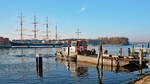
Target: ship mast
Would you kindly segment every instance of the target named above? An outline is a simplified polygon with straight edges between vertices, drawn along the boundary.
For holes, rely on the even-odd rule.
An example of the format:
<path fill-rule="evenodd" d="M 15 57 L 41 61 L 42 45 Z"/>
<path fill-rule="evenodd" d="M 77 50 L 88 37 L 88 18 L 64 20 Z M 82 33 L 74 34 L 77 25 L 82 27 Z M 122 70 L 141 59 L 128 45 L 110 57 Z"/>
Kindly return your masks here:
<path fill-rule="evenodd" d="M 48 26 L 49 28 L 48 20 L 48 16 L 46 19 L 46 37 L 48 41 L 49 39 L 49 33 Z"/>
<path fill-rule="evenodd" d="M 23 16 L 21 11 L 20 20 L 20 36 L 22 42 L 23 40 Z"/>
<path fill-rule="evenodd" d="M 55 36 L 56 40 L 58 40 L 57 29 L 57 23 L 55 27 L 56 31 L 56 35 Z"/>
<path fill-rule="evenodd" d="M 36 16 L 34 16 L 34 23 L 33 21 L 34 28 L 33 33 L 34 31 L 34 39 L 37 39 L 37 28 L 36 28 L 38 23 L 36 21 Z"/>

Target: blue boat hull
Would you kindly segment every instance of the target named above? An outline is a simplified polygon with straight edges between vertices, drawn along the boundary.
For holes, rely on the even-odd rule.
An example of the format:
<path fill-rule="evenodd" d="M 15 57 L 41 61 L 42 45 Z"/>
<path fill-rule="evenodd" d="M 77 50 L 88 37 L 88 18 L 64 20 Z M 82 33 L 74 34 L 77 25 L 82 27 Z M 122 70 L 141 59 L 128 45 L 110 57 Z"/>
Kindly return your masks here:
<path fill-rule="evenodd" d="M 29 47 L 27 48 L 36 47 L 62 47 L 64 45 L 62 43 L 50 44 L 52 43 L 45 44 L 47 43 L 17 43 L 13 42 L 11 43 L 12 47 Z"/>

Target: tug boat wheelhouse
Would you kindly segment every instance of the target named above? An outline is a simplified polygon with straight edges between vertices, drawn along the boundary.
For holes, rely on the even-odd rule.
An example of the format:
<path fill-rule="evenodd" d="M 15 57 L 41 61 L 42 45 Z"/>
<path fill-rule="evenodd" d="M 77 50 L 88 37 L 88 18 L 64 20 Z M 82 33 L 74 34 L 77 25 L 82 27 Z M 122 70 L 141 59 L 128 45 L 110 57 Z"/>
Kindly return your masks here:
<path fill-rule="evenodd" d="M 71 56 L 75 56 L 75 55 L 83 53 L 87 51 L 87 41 L 85 40 L 75 40 L 77 41 L 73 41 L 72 40 L 71 45 L 72 46 L 62 47 L 62 51 L 60 52 L 56 52 L 56 55 Z"/>
<path fill-rule="evenodd" d="M 75 41 L 72 41 L 71 44 L 72 46 L 70 47 L 75 49 L 74 52 L 82 53 L 83 52 L 87 51 L 87 41 L 85 40 L 79 40 Z"/>

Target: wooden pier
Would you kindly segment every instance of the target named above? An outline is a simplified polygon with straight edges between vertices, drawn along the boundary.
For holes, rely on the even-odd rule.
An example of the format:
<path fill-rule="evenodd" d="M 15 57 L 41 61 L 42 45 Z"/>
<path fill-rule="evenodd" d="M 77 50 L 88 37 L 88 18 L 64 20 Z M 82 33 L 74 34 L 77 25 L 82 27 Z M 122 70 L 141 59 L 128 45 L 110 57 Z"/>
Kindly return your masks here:
<path fill-rule="evenodd" d="M 113 66 L 121 66 L 134 65 L 138 65 L 139 64 L 139 60 L 137 59 L 133 59 L 119 58 L 105 57 L 104 56 L 102 62 L 100 59 L 99 61 L 100 63 L 103 62 L 104 65 Z M 98 64 L 98 60 L 97 62 L 98 58 L 99 57 L 89 56 L 77 55 L 77 61 L 82 62 L 94 64 L 96 64 L 94 65 Z M 147 60 L 144 60 L 142 61 L 144 65 L 145 64 L 149 61 Z"/>
<path fill-rule="evenodd" d="M 140 63 L 142 63 L 142 65 L 146 65 L 146 63 L 150 60 L 145 59 L 141 59 L 143 60 L 140 62 L 138 58 L 134 58 L 131 56 L 121 56 L 115 55 L 103 54 L 103 58 L 101 61 L 101 58 L 98 62 L 98 56 L 96 55 L 84 56 L 86 55 L 77 55 L 73 57 L 73 56 L 68 57 L 70 56 L 57 56 L 65 60 L 73 60 L 79 62 L 88 63 L 89 64 L 93 64 L 97 65 L 99 62 L 101 65 L 102 61 L 104 65 L 116 67 L 118 66 L 122 67 L 123 66 L 129 66 L 127 65 L 132 66 L 138 66 Z"/>
<path fill-rule="evenodd" d="M 133 45 L 132 52 L 131 52 L 129 48 L 128 50 L 129 56 L 122 56 L 122 49 L 121 47 L 119 52 L 121 53 L 118 55 L 114 55 L 108 54 L 108 50 L 106 54 L 106 51 L 104 55 L 102 49 L 102 45 L 101 45 L 98 51 L 98 54 L 90 55 L 84 52 L 82 54 L 72 55 L 71 54 L 73 53 L 69 53 L 67 55 L 63 55 L 62 53 L 57 52 L 56 55 L 57 56 L 63 57 L 65 59 L 78 61 L 76 62 L 82 62 L 91 64 L 95 64 L 95 65 L 99 66 L 100 63 L 100 66 L 103 62 L 103 65 L 112 66 L 116 67 L 119 66 L 121 67 L 126 66 L 136 66 L 141 67 L 147 65 L 145 64 L 149 62 L 149 60 L 148 59 L 144 59 L 143 56 L 144 54 L 143 49 L 139 49 L 139 51 L 137 55 L 135 57 L 135 52 L 136 52 L 134 48 L 134 47 Z M 68 52 L 69 52 L 69 46 L 68 48 Z"/>
<path fill-rule="evenodd" d="M 83 62 L 77 61 L 73 61 L 68 59 L 64 59 L 64 57 L 61 57 L 57 56 L 56 58 L 56 62 L 64 64 L 66 67 L 74 71 L 78 69 L 76 68 L 83 67 L 95 67 L 93 68 L 98 67 L 96 66 L 98 65 L 94 64 L 87 62 L 89 63 L 85 62 L 81 61 Z M 110 71 L 115 73 L 124 72 L 132 72 L 138 70 L 140 70 L 136 67 L 130 66 L 126 67 L 116 66 L 111 66 L 103 65 L 103 70 Z M 143 68 L 149 68 L 147 66 L 143 66 Z M 100 68 L 102 66 L 100 65 L 99 65 Z"/>

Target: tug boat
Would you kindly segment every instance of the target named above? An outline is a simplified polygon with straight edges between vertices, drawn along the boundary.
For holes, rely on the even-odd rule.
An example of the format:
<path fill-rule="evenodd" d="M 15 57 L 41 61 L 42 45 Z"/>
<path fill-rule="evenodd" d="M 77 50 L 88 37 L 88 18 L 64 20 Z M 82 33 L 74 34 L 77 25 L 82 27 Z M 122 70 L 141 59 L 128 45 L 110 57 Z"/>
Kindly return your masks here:
<path fill-rule="evenodd" d="M 57 56 L 68 57 L 68 56 L 72 58 L 76 58 L 77 55 L 96 55 L 96 53 L 95 49 L 89 50 L 87 50 L 88 45 L 87 44 L 87 40 L 73 40 L 75 41 L 71 41 L 71 45 L 65 46 L 67 47 L 62 47 L 61 51 L 56 51 L 55 55 Z"/>

